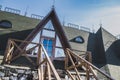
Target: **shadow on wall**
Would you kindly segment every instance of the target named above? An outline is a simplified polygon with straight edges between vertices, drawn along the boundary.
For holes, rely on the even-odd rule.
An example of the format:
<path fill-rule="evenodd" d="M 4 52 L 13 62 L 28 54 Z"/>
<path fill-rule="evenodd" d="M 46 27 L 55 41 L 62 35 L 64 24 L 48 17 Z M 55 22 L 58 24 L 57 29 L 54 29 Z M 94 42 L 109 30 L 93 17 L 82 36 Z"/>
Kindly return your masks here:
<path fill-rule="evenodd" d="M 0 51 L 2 51 L 0 54 L 0 55 L 4 55 L 4 52 L 6 48 L 7 44 L 7 42 L 9 38 L 16 39 L 24 40 L 29 34 L 33 29 L 28 29 L 30 30 L 27 30 L 15 32 L 10 33 L 6 34 L 0 35 Z"/>
<path fill-rule="evenodd" d="M 111 46 L 110 46 L 106 52 L 107 65 L 108 64 L 116 65 L 120 66 L 120 40 L 115 41 Z"/>

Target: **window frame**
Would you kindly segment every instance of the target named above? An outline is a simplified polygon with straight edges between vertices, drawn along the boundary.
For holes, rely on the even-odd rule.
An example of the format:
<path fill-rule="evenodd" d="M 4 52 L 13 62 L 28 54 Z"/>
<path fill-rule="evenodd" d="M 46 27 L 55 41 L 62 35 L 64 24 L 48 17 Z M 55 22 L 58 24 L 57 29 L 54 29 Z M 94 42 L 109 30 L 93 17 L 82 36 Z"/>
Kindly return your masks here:
<path fill-rule="evenodd" d="M 52 56 L 48 56 L 53 60 L 55 56 L 55 38 L 48 37 L 42 36 L 41 37 L 40 42 L 43 44 L 42 41 L 44 39 L 48 39 L 52 40 L 53 44 L 52 45 Z M 43 45 L 43 46 L 44 46 L 45 45 Z"/>
<path fill-rule="evenodd" d="M 6 20 L 1 20 L 0 23 L 0 27 L 3 28 L 8 29 L 6 28 L 12 28 L 12 23 L 10 21 Z M 10 27 L 9 26 L 1 25 L 2 23 L 6 23 L 10 25 Z"/>

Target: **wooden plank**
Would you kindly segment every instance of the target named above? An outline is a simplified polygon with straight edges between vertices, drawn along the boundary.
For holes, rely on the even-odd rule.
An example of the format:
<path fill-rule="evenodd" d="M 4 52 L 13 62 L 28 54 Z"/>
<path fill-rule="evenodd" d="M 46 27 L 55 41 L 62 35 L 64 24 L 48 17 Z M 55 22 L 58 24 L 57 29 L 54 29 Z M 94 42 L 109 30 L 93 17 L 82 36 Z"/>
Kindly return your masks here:
<path fill-rule="evenodd" d="M 38 67 L 38 76 L 39 80 L 44 80 L 40 78 L 42 78 L 41 74 L 40 67 Z"/>
<path fill-rule="evenodd" d="M 44 45 L 41 45 L 45 55 L 51 68 L 52 72 L 54 73 L 55 77 L 57 80 L 61 80 L 56 70 L 55 69 L 55 68 L 52 63 L 44 47 L 42 46 Z"/>
<path fill-rule="evenodd" d="M 91 63 L 92 63 L 92 59 L 91 52 L 87 51 L 86 54 L 87 54 L 86 59 L 88 61 Z"/>
<path fill-rule="evenodd" d="M 34 62 L 25 54 L 23 55 L 27 58 L 25 59 L 29 59 L 27 60 L 31 62 L 29 63 L 32 63 L 32 65 L 36 66 Z"/>
<path fill-rule="evenodd" d="M 76 68 L 81 66 L 82 68 L 82 64 L 77 64 L 79 65 L 72 65 L 66 68 L 69 70 L 70 70 L 76 67 Z"/>
<path fill-rule="evenodd" d="M 70 51 L 72 55 L 76 56 L 77 57 L 83 61 L 85 62 L 83 63 L 86 63 L 90 66 L 95 69 L 107 78 L 111 80 L 114 80 L 112 77 L 102 71 L 91 63 L 84 59 L 79 56 L 73 52 L 69 49 L 67 48 L 66 50 Z"/>
<path fill-rule="evenodd" d="M 77 69 L 73 60 L 68 50 L 67 53 L 71 61 L 73 66 L 75 66 L 74 68 L 79 80 L 82 80 L 79 74 Z"/>
<path fill-rule="evenodd" d="M 48 76 L 48 80 L 51 80 L 51 73 L 49 63 L 47 61 L 47 66 Z"/>
<path fill-rule="evenodd" d="M 29 41 L 21 40 L 15 39 L 11 39 L 11 40 L 24 43 L 28 43 L 29 45 L 29 43 L 34 44 L 40 44 L 38 43 L 37 43 Z"/>
<path fill-rule="evenodd" d="M 38 52 L 37 56 L 38 54 L 37 59 L 37 65 L 39 65 L 41 60 L 39 59 L 43 56 L 41 56 L 42 54 L 42 50 L 41 45 L 40 44 L 38 48 Z"/>
<path fill-rule="evenodd" d="M 9 49 L 7 54 L 6 56 L 6 60 L 7 62 L 9 59 L 9 62 L 12 56 L 11 55 L 12 50 L 13 52 L 14 46 L 11 46 L 13 47 Z"/>
<path fill-rule="evenodd" d="M 12 40 L 8 39 L 7 45 L 4 56 L 3 61 L 3 63 L 6 63 L 7 61 L 7 54 L 10 48 L 11 41 Z"/>
<path fill-rule="evenodd" d="M 38 66 L 40 66 L 47 61 L 46 57 L 44 60 L 40 62 Z"/>
<path fill-rule="evenodd" d="M 96 75 L 92 67 L 90 65 L 89 68 L 91 72 L 96 80 L 99 80 Z"/>
<path fill-rule="evenodd" d="M 66 55 L 65 53 L 66 56 L 65 61 L 65 69 L 67 69 L 68 65 L 68 56 L 66 52 L 65 51 Z"/>
<path fill-rule="evenodd" d="M 13 43 L 20 52 L 23 53 L 24 52 L 23 49 L 21 49 L 14 41 Z"/>
<path fill-rule="evenodd" d="M 86 80 L 90 80 L 89 69 L 88 65 L 86 65 Z"/>
<path fill-rule="evenodd" d="M 18 54 L 18 55 L 14 57 L 9 61 L 12 61 L 16 59 L 22 55 L 23 54 Z"/>
<path fill-rule="evenodd" d="M 43 77 L 44 75 L 43 80 L 47 80 L 48 74 L 47 75 L 48 69 L 47 71 L 47 66 L 48 65 L 44 66 L 44 71 L 43 75 L 44 73 Z M 46 62 L 46 64 L 47 64 L 47 63 Z"/>
<path fill-rule="evenodd" d="M 72 80 L 76 80 L 75 79 L 71 74 L 68 69 L 67 71 L 66 69 L 66 71 L 71 78 Z"/>
<path fill-rule="evenodd" d="M 37 45 L 33 47 L 28 50 L 26 50 L 26 53 L 29 53 L 27 52 L 32 51 L 37 47 L 39 46 Z"/>

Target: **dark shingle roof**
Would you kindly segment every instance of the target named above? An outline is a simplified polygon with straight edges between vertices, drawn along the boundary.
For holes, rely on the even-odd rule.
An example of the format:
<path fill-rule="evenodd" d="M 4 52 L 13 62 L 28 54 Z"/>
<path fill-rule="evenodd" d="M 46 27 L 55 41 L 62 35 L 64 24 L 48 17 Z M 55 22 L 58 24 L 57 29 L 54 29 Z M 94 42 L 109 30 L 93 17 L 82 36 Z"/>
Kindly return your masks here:
<path fill-rule="evenodd" d="M 27 17 L 15 14 L 7 12 L 1 11 L 0 12 L 0 21 L 5 20 L 10 21 L 12 24 L 12 28 L 7 29 L 1 28 L 0 29 L 0 35 L 4 34 L 9 33 L 20 31 L 31 29 L 36 27 L 35 26 L 40 22 L 40 20 Z"/>
<path fill-rule="evenodd" d="M 26 37 L 30 32 L 31 31 L 33 30 L 40 21 L 40 20 L 27 17 L 15 14 L 2 11 L 0 13 L 0 21 L 5 20 L 7 20 L 11 22 L 12 24 L 12 28 L 6 29 L 0 28 L 0 38 L 1 36 L 0 40 L 1 42 L 0 44 L 5 43 L 6 43 L 8 38 L 14 38 L 21 39 L 25 39 Z M 70 42 L 71 47 L 76 50 L 86 51 L 87 49 L 87 45 L 89 34 L 90 33 L 82 30 L 80 30 L 73 28 L 67 27 L 63 27 L 64 30 L 67 37 Z M 79 36 L 84 37 L 82 38 L 86 41 L 83 43 L 79 43 L 71 42 L 70 40 L 76 37 Z M 5 48 L 5 45 L 4 47 L 2 46 L 0 47 Z M 3 40 L 4 38 L 4 42 Z"/>
<path fill-rule="evenodd" d="M 79 30 L 74 28 L 68 27 L 64 27 L 64 30 L 67 37 L 72 48 L 72 49 L 84 51 L 87 51 L 87 46 L 88 42 L 89 32 L 83 31 L 84 30 Z M 78 43 L 70 41 L 74 38 L 78 36 L 80 36 L 84 39 L 84 43 Z"/>

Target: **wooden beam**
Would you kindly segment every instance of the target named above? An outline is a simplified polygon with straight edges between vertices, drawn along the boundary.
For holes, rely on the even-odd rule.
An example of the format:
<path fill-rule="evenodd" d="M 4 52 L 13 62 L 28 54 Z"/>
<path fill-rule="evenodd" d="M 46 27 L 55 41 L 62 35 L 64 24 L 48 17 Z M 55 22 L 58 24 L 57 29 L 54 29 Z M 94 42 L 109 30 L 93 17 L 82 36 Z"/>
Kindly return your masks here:
<path fill-rule="evenodd" d="M 90 65 L 89 67 L 90 71 L 93 75 L 96 80 L 99 80 L 96 75 L 92 67 Z"/>
<path fill-rule="evenodd" d="M 38 50 L 37 56 L 38 54 L 37 59 L 37 65 L 39 65 L 41 60 L 40 60 L 42 56 L 42 49 L 41 45 L 39 45 Z"/>
<path fill-rule="evenodd" d="M 51 72 L 50 67 L 48 62 L 47 61 L 47 66 L 48 76 L 48 80 L 51 80 Z"/>
<path fill-rule="evenodd" d="M 71 56 L 69 51 L 67 51 L 67 53 L 71 62 L 72 62 L 72 65 L 75 66 L 74 68 L 79 80 L 82 80 L 79 74 L 74 62 Z"/>
<path fill-rule="evenodd" d="M 26 58 L 27 59 L 31 62 L 29 63 L 32 63 L 32 65 L 36 66 L 36 65 L 25 53 L 24 55 Z"/>
<path fill-rule="evenodd" d="M 86 80 L 90 80 L 90 74 L 89 76 L 90 71 L 89 73 L 89 67 L 88 66 L 90 65 L 86 65 Z"/>
<path fill-rule="evenodd" d="M 61 80 L 56 70 L 55 69 L 55 68 L 52 63 L 44 47 L 42 46 L 44 45 L 41 45 L 44 53 L 50 66 L 53 73 L 54 73 L 55 77 L 57 80 Z"/>
<path fill-rule="evenodd" d="M 3 64 L 7 62 L 7 54 L 10 48 L 11 40 L 9 38 L 8 41 L 7 46 L 5 51 L 3 60 Z"/>
<path fill-rule="evenodd" d="M 75 79 L 71 74 L 68 69 L 67 71 L 66 69 L 66 71 L 71 78 L 72 80 L 76 80 Z"/>
<path fill-rule="evenodd" d="M 94 69 L 101 73 L 103 75 L 107 78 L 111 80 L 114 80 L 112 77 L 102 71 L 91 63 L 84 59 L 79 56 L 73 52 L 69 49 L 67 47 L 66 51 L 67 49 L 70 53 L 71 52 L 72 55 L 77 57 L 82 60 L 82 61 L 90 66 Z"/>

